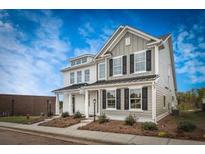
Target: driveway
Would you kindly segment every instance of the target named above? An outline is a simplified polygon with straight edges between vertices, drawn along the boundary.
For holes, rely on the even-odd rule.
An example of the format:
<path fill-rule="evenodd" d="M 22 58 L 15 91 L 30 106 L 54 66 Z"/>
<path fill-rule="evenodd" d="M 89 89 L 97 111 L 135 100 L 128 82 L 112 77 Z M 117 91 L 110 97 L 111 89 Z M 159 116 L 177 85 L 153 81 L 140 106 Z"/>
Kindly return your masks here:
<path fill-rule="evenodd" d="M 48 138 L 39 136 L 35 136 L 33 135 L 27 134 L 11 131 L 6 130 L 2 129 L 0 129 L 0 145 L 69 145 L 74 144 L 76 143 L 69 142 L 53 139 Z"/>

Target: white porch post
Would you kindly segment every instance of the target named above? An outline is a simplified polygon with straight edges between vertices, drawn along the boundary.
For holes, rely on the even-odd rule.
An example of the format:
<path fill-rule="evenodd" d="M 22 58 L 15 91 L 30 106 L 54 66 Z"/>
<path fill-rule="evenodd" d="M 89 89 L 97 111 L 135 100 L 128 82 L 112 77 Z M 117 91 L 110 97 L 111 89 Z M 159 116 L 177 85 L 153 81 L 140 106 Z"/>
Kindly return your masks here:
<path fill-rule="evenodd" d="M 156 102 L 157 104 L 156 99 L 156 85 L 155 81 L 153 81 L 152 86 L 152 118 L 153 122 L 157 123 L 155 122 L 157 122 L 156 115 Z"/>
<path fill-rule="evenodd" d="M 73 115 L 72 104 L 72 95 L 73 94 L 69 93 L 68 100 L 68 111 L 70 115 Z"/>
<path fill-rule="evenodd" d="M 55 113 L 57 115 L 59 115 L 59 94 L 56 94 L 56 100 Z"/>
<path fill-rule="evenodd" d="M 88 109 L 89 111 L 88 102 L 88 90 L 85 90 L 85 115 L 87 119 L 89 116 L 89 112 Z"/>

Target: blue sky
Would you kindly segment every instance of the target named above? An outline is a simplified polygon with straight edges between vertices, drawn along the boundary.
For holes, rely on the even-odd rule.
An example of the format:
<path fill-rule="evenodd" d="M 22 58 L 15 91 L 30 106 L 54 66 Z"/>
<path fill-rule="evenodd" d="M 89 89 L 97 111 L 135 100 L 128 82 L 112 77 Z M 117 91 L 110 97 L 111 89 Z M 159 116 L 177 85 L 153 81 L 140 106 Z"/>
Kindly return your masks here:
<path fill-rule="evenodd" d="M 205 10 L 0 10 L 0 93 L 36 94 L 37 95 L 52 95 L 50 91 L 63 86 L 63 80 L 60 70 L 68 65 L 67 59 L 71 57 L 87 53 L 97 53 L 109 37 L 119 25 L 129 25 L 142 30 L 155 36 L 162 35 L 168 33 L 172 33 L 173 37 L 173 42 L 177 80 L 178 91 L 184 91 L 196 88 L 205 87 Z"/>

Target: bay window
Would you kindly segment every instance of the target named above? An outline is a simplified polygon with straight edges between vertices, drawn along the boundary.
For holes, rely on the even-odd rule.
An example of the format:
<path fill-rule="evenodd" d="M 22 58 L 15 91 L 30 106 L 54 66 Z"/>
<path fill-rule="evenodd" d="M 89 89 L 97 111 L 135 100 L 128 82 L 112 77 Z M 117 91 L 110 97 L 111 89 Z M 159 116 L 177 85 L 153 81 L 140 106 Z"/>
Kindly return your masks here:
<path fill-rule="evenodd" d="M 141 90 L 142 89 L 130 89 L 130 109 L 141 109 L 142 105 L 141 104 L 142 100 L 141 95 L 142 97 Z"/>
<path fill-rule="evenodd" d="M 140 73 L 141 72 L 145 72 L 146 70 L 146 51 L 142 51 L 142 52 L 135 53 L 135 61 L 134 59 L 135 63 L 134 65 L 135 69 L 135 72 Z"/>
<path fill-rule="evenodd" d="M 107 96 L 106 94 L 107 98 L 107 108 L 111 109 L 115 109 L 116 107 L 116 91 L 114 90 L 107 90 Z"/>

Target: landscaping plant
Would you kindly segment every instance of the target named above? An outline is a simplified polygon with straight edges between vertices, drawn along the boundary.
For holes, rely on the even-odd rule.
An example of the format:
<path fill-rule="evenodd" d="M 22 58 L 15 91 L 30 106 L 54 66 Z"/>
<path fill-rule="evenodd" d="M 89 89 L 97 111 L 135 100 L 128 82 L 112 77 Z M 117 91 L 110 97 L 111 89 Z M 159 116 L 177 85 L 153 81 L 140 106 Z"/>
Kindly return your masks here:
<path fill-rule="evenodd" d="M 110 121 L 109 120 L 105 114 L 104 112 L 103 114 L 99 116 L 99 120 L 98 120 L 100 124 L 103 123 Z"/>
<path fill-rule="evenodd" d="M 177 126 L 178 130 L 181 130 L 187 132 L 192 132 L 196 127 L 197 126 L 193 123 L 188 121 L 181 121 L 180 123 L 179 121 L 178 128 Z"/>
<path fill-rule="evenodd" d="M 82 114 L 78 111 L 74 114 L 74 118 L 82 118 Z"/>
<path fill-rule="evenodd" d="M 153 131 L 154 130 L 158 130 L 158 128 L 156 124 L 157 123 L 149 122 L 144 122 L 142 125 L 142 129 L 145 130 L 149 130 Z"/>
<path fill-rule="evenodd" d="M 133 115 L 130 114 L 129 116 L 125 118 L 125 124 L 128 125 L 133 126 L 136 121 Z"/>
<path fill-rule="evenodd" d="M 168 133 L 164 131 L 160 131 L 158 134 L 159 137 L 167 137 L 168 135 Z"/>
<path fill-rule="evenodd" d="M 69 116 L 69 113 L 67 112 L 63 112 L 61 116 L 62 117 L 64 118 Z"/>

